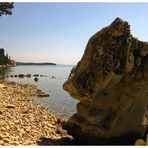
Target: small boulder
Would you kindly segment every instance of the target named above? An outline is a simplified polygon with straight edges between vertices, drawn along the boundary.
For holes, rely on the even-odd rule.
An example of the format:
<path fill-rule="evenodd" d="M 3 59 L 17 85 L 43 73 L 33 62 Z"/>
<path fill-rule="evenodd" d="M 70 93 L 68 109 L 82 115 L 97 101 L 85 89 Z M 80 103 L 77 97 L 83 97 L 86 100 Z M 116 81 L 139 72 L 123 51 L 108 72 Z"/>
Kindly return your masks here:
<path fill-rule="evenodd" d="M 11 109 L 15 108 L 15 105 L 11 104 L 7 104 L 6 107 L 7 108 L 11 108 Z"/>
<path fill-rule="evenodd" d="M 36 77 L 34 79 L 35 82 L 38 82 L 39 79 Z"/>
<path fill-rule="evenodd" d="M 13 75 L 9 76 L 13 78 Z"/>
<path fill-rule="evenodd" d="M 141 146 L 139 145 L 143 146 L 141 145 L 145 146 L 146 144 L 144 140 L 142 139 L 138 139 L 137 141 L 136 139 L 135 146 Z"/>
<path fill-rule="evenodd" d="M 49 94 L 46 94 L 42 93 L 44 94 L 39 94 L 36 96 L 41 97 L 49 97 Z"/>
<path fill-rule="evenodd" d="M 39 74 L 35 74 L 35 75 L 32 76 L 34 77 L 39 77 Z"/>
<path fill-rule="evenodd" d="M 24 78 L 24 74 L 19 74 L 18 77 L 20 78 Z"/>
<path fill-rule="evenodd" d="M 18 75 L 14 75 L 15 79 L 17 76 Z"/>
<path fill-rule="evenodd" d="M 28 74 L 24 76 L 28 77 L 26 78 L 31 78 L 31 74 Z"/>

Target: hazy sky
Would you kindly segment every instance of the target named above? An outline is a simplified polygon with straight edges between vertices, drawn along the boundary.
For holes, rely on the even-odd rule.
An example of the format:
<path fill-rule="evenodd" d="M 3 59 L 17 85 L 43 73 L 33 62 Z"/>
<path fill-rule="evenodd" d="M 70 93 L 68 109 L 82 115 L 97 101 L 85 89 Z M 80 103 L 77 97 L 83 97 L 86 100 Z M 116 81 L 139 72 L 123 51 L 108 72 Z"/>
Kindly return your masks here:
<path fill-rule="evenodd" d="M 54 62 L 60 64 L 76 64 L 81 58 L 85 49 L 88 40 L 92 35 L 98 31 L 103 27 L 109 25 L 117 16 L 129 22 L 131 26 L 132 34 L 137 37 L 141 40 L 148 41 L 148 3 L 15 3 L 15 7 L 13 10 L 13 16 L 4 16 L 0 17 L 0 48 L 4 48 L 8 52 L 11 57 L 17 61 L 42 62 Z"/>

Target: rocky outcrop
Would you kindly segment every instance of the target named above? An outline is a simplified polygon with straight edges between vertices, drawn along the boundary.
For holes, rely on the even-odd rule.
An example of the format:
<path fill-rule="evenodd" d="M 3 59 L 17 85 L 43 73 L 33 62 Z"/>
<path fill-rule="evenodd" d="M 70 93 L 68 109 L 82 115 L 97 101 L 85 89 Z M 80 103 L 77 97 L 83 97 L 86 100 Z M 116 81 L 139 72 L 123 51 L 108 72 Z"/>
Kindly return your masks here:
<path fill-rule="evenodd" d="M 144 129 L 142 124 L 143 120 L 143 116 L 146 110 L 146 107 L 148 103 L 148 62 L 146 61 L 148 56 L 148 42 L 143 42 L 132 36 L 130 32 L 130 27 L 128 22 L 124 21 L 117 17 L 111 24 L 95 34 L 90 38 L 87 45 L 83 56 L 79 63 L 72 69 L 68 79 L 63 86 L 64 90 L 68 91 L 72 97 L 73 97 L 81 101 L 77 105 L 77 113 L 72 116 L 67 123 L 65 127 L 75 138 L 80 139 L 84 139 L 88 141 L 94 141 L 97 143 L 107 143 L 115 141 L 114 143 L 118 144 L 116 139 L 123 138 L 125 142 L 120 142 L 125 144 L 126 140 L 131 142 L 130 139 L 135 138 L 134 140 L 141 134 Z M 125 139 L 126 136 L 129 139 Z"/>

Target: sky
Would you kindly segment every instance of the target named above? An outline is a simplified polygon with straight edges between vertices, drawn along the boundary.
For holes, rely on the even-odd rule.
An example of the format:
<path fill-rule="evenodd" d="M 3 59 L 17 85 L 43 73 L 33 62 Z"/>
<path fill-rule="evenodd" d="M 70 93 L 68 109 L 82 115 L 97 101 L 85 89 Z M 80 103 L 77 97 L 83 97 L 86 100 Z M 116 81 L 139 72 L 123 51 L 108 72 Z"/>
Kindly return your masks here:
<path fill-rule="evenodd" d="M 76 64 L 81 58 L 83 54 L 88 41 L 90 37 L 104 27 L 109 25 L 116 17 L 120 17 L 124 20 L 128 21 L 131 26 L 131 33 L 135 36 L 144 41 L 148 41 L 148 3 L 95 3 L 50 3 L 52 2 L 44 3 L 39 2 L 27 3 L 17 3 L 16 1 L 13 11 L 13 15 L 9 16 L 4 16 L 0 17 L 0 48 L 4 48 L 5 50 L 11 57 L 13 59 L 20 62 L 51 62 L 59 64 Z"/>

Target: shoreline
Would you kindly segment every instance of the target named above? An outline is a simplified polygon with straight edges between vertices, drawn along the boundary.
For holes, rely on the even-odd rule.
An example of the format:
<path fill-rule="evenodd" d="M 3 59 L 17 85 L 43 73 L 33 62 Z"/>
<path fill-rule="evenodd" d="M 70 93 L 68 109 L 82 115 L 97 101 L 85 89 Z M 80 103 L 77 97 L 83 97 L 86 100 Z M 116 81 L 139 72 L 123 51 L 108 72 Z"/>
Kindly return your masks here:
<path fill-rule="evenodd" d="M 47 145 L 63 145 L 70 144 L 72 140 L 71 136 L 67 134 L 67 131 L 62 129 L 62 126 L 65 122 L 60 119 L 59 119 L 45 107 L 41 105 L 36 103 L 28 97 L 37 96 L 37 92 L 42 92 L 36 86 L 28 84 L 18 84 L 18 83 L 2 81 L 3 82 L 0 82 L 0 115 L 1 120 L 0 121 L 0 145 L 6 146 L 13 145 Z"/>

